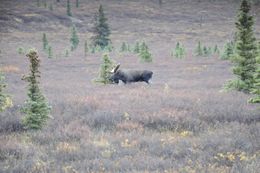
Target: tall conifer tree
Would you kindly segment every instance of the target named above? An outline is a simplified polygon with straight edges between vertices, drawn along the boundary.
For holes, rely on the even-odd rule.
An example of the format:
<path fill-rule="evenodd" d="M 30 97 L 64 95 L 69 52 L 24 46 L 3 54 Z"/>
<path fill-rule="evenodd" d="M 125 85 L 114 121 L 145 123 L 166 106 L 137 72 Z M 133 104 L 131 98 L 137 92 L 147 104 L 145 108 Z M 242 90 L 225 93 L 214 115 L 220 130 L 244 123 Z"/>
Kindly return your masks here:
<path fill-rule="evenodd" d="M 102 5 L 100 5 L 98 12 L 99 13 L 95 16 L 94 31 L 94 36 L 92 38 L 92 43 L 96 48 L 96 46 L 100 46 L 103 49 L 108 46 L 111 42 L 109 38 L 110 34 L 110 30 L 108 25 L 107 22 L 107 18 L 105 16 L 104 11 Z"/>
<path fill-rule="evenodd" d="M 247 92 L 253 87 L 254 79 L 254 74 L 256 70 L 256 62 L 257 50 L 256 39 L 254 35 L 253 29 L 254 21 L 253 17 L 250 13 L 251 6 L 248 0 L 242 0 L 240 7 L 238 16 L 238 20 L 236 23 L 237 32 L 236 43 L 236 53 L 233 57 L 232 60 L 234 64 L 233 71 L 233 72 L 236 76 L 238 78 L 234 80 L 229 82 L 229 87 L 235 89 Z"/>

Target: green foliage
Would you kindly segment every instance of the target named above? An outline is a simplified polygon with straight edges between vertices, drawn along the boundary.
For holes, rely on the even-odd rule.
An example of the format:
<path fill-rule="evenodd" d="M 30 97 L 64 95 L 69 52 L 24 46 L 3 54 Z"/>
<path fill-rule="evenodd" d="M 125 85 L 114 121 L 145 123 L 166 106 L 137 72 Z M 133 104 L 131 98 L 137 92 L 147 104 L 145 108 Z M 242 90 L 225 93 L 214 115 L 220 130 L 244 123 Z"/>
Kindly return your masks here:
<path fill-rule="evenodd" d="M 235 53 L 235 46 L 234 42 L 231 41 L 231 42 L 226 43 L 224 47 L 224 51 L 222 55 L 221 54 L 221 59 L 224 60 L 230 60 Z"/>
<path fill-rule="evenodd" d="M 185 49 L 184 46 L 183 46 L 179 44 L 181 43 L 177 42 L 175 49 L 172 51 L 171 56 L 174 56 L 176 58 L 180 58 L 180 59 L 184 57 L 185 53 Z"/>
<path fill-rule="evenodd" d="M 44 6 L 44 8 L 47 8 L 47 4 L 46 0 L 44 0 L 44 4 L 43 2 Z"/>
<path fill-rule="evenodd" d="M 65 57 L 68 57 L 69 55 L 69 50 L 67 48 L 65 52 Z"/>
<path fill-rule="evenodd" d="M 25 49 L 23 47 L 19 47 L 17 50 L 18 54 L 21 54 L 19 55 L 25 54 Z"/>
<path fill-rule="evenodd" d="M 254 76 L 256 69 L 256 64 L 257 50 L 256 39 L 254 35 L 253 28 L 254 22 L 253 18 L 254 17 L 249 14 L 251 7 L 250 8 L 250 3 L 246 0 L 242 0 L 238 16 L 238 20 L 236 23 L 237 33 L 236 50 L 236 54 L 232 57 L 232 61 L 234 65 L 233 69 L 233 73 L 236 77 L 237 79 L 235 80 L 241 81 L 243 85 L 240 86 L 238 90 L 246 92 L 249 92 L 253 86 L 255 79 L 254 81 Z M 233 88 L 236 89 L 238 88 Z"/>
<path fill-rule="evenodd" d="M 108 84 L 112 82 L 109 79 L 111 74 L 110 73 L 110 72 L 113 68 L 115 64 L 110 58 L 108 54 L 104 54 L 103 57 L 103 63 L 101 65 L 98 80 L 97 78 L 96 82 L 104 83 L 102 84 Z"/>
<path fill-rule="evenodd" d="M 33 49 L 32 48 L 26 56 L 29 58 L 30 64 L 30 72 L 28 76 L 22 78 L 29 83 L 28 88 L 28 98 L 25 103 L 24 107 L 22 108 L 22 112 L 25 113 L 25 117 L 23 119 L 23 123 L 26 128 L 31 129 L 41 129 L 46 122 L 49 116 L 50 111 L 50 107 L 47 102 L 44 96 L 41 92 L 39 86 L 40 70 L 39 72 L 40 60 L 37 54 L 37 51 Z"/>
<path fill-rule="evenodd" d="M 2 112 L 7 108 L 12 107 L 12 101 L 10 96 L 4 92 L 4 91 L 7 86 L 5 82 L 5 78 L 3 74 L 0 71 L 0 112 Z"/>
<path fill-rule="evenodd" d="M 197 47 L 195 51 L 196 56 L 203 56 L 203 51 L 202 46 L 200 41 L 199 40 Z"/>
<path fill-rule="evenodd" d="M 254 74 L 254 79 L 253 86 L 251 90 L 251 93 L 255 95 L 256 96 L 252 98 L 248 101 L 251 103 L 260 103 L 260 62 L 258 62 L 256 72 Z M 259 56 L 260 58 L 260 55 Z"/>
<path fill-rule="evenodd" d="M 41 0 L 37 0 L 37 7 L 40 7 L 41 6 L 40 1 Z"/>
<path fill-rule="evenodd" d="M 48 46 L 48 58 L 53 58 L 53 54 L 52 47 L 50 46 Z"/>
<path fill-rule="evenodd" d="M 140 53 L 140 49 L 139 42 L 137 41 L 134 47 L 134 51 L 133 49 L 134 53 Z"/>
<path fill-rule="evenodd" d="M 45 33 L 43 33 L 43 39 L 42 37 L 43 46 L 43 50 L 45 50 L 46 51 L 48 47 L 48 42 L 47 37 Z"/>
<path fill-rule="evenodd" d="M 128 51 L 128 47 L 126 43 L 124 42 L 123 42 L 120 49 L 120 52 L 124 52 Z"/>
<path fill-rule="evenodd" d="M 85 57 L 89 51 L 88 44 L 87 40 L 85 40 L 84 47 L 84 51 Z"/>
<path fill-rule="evenodd" d="M 71 46 L 71 51 L 75 50 L 77 47 L 79 43 L 79 38 L 77 34 L 77 31 L 75 25 L 73 25 L 71 29 L 71 36 L 70 40 Z"/>
<path fill-rule="evenodd" d="M 76 0 L 76 7 L 79 8 L 79 0 Z"/>
<path fill-rule="evenodd" d="M 149 53 L 149 48 L 148 47 L 145 43 L 144 41 L 141 45 L 140 51 L 139 55 L 141 62 L 152 62 L 152 56 L 150 52 Z"/>
<path fill-rule="evenodd" d="M 51 3 L 49 6 L 49 10 L 52 11 L 53 11 L 53 5 Z"/>
<path fill-rule="evenodd" d="M 108 25 L 107 22 L 107 18 L 105 16 L 102 5 L 100 5 L 97 16 L 96 14 L 94 20 L 94 36 L 92 38 L 92 44 L 95 46 L 93 47 L 100 46 L 102 50 L 103 49 L 111 43 L 110 39 L 109 38 L 110 34 L 110 30 Z"/>
<path fill-rule="evenodd" d="M 213 51 L 215 55 L 219 55 L 220 53 L 220 51 L 217 44 L 216 46 L 215 44 L 214 49 Z"/>
<path fill-rule="evenodd" d="M 70 0 L 67 0 L 67 14 L 68 16 L 72 16 L 71 9 Z"/>

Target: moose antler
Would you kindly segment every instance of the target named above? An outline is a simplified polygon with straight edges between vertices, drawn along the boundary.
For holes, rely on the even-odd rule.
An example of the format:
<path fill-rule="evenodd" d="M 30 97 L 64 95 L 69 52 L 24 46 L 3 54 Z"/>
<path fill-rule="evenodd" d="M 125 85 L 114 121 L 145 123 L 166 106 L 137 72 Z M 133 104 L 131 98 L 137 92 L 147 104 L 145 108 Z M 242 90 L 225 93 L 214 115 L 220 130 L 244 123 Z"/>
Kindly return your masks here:
<path fill-rule="evenodd" d="M 111 73 L 115 73 L 119 68 L 120 67 L 120 63 L 116 65 L 111 71 Z"/>

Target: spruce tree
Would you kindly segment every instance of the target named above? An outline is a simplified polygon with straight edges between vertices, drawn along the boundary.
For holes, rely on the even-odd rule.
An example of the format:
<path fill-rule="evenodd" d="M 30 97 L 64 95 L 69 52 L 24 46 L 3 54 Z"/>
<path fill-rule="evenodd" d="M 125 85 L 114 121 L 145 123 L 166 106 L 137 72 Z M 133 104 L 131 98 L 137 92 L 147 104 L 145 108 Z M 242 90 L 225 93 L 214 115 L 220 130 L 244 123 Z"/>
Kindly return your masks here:
<path fill-rule="evenodd" d="M 149 48 L 148 47 L 145 43 L 144 41 L 141 46 L 141 49 L 139 54 L 141 62 L 152 62 L 152 56 L 150 52 L 149 53 Z"/>
<path fill-rule="evenodd" d="M 139 53 L 140 51 L 140 49 L 139 42 L 137 41 L 134 48 L 134 53 Z"/>
<path fill-rule="evenodd" d="M 214 48 L 214 54 L 219 55 L 220 53 L 218 46 L 219 45 L 215 45 Z"/>
<path fill-rule="evenodd" d="M 172 56 L 174 56 L 176 58 L 183 58 L 185 53 L 185 50 L 183 46 L 182 47 L 178 41 L 175 48 L 172 52 L 171 55 Z"/>
<path fill-rule="evenodd" d="M 195 51 L 196 56 L 203 56 L 203 51 L 202 46 L 200 41 L 199 40 L 197 47 Z"/>
<path fill-rule="evenodd" d="M 120 49 L 121 52 L 124 52 L 128 50 L 127 44 L 124 42 L 123 42 Z"/>
<path fill-rule="evenodd" d="M 92 43 L 95 47 L 98 46 L 100 46 L 102 50 L 103 49 L 111 43 L 110 39 L 109 38 L 110 34 L 110 30 L 108 25 L 107 22 L 107 18 L 105 16 L 104 11 L 102 5 L 100 5 L 97 16 L 96 14 L 95 16 L 94 29 L 94 36 L 92 38 Z"/>
<path fill-rule="evenodd" d="M 68 57 L 69 55 L 69 50 L 67 48 L 65 52 L 65 57 Z"/>
<path fill-rule="evenodd" d="M 68 16 L 72 16 L 71 11 L 71 9 L 70 0 L 67 0 L 67 14 Z"/>
<path fill-rule="evenodd" d="M 79 38 L 77 34 L 77 31 L 75 25 L 73 25 L 73 27 L 71 29 L 71 36 L 70 40 L 71 44 L 71 51 L 75 50 L 77 47 L 79 43 Z"/>
<path fill-rule="evenodd" d="M 76 0 L 76 7 L 79 8 L 79 0 Z"/>
<path fill-rule="evenodd" d="M 53 56 L 52 47 L 50 46 L 48 46 L 48 58 L 53 58 Z"/>
<path fill-rule="evenodd" d="M 47 50 L 48 46 L 48 42 L 47 37 L 45 33 L 43 33 L 43 39 L 42 37 L 43 46 L 43 50 Z"/>
<path fill-rule="evenodd" d="M 37 7 L 40 7 L 41 6 L 40 1 L 41 0 L 37 0 Z"/>
<path fill-rule="evenodd" d="M 84 53 L 86 57 L 89 50 L 88 45 L 88 44 L 87 40 L 85 40 L 84 47 Z"/>
<path fill-rule="evenodd" d="M 4 91 L 7 86 L 5 82 L 5 78 L 3 74 L 0 71 L 0 112 L 2 112 L 7 108 L 12 107 L 12 102 L 11 98 L 8 94 L 4 93 L 6 92 Z"/>
<path fill-rule="evenodd" d="M 236 50 L 236 54 L 232 59 L 233 64 L 234 62 L 233 72 L 235 76 L 236 74 L 237 79 L 230 81 L 227 86 L 231 88 L 229 89 L 234 89 L 242 91 L 247 92 L 253 87 L 254 79 L 254 74 L 256 70 L 256 62 L 257 50 L 256 39 L 254 35 L 253 29 L 254 21 L 253 16 L 249 15 L 251 7 L 250 4 L 247 0 L 242 0 L 240 7 L 238 16 L 238 20 L 236 23 L 237 33 Z"/>
<path fill-rule="evenodd" d="M 51 3 L 49 6 L 49 10 L 52 11 L 53 11 L 53 5 Z"/>
<path fill-rule="evenodd" d="M 254 103 L 260 103 L 260 62 L 258 62 L 256 72 L 254 73 L 254 77 L 253 86 L 251 90 L 251 93 L 255 95 L 255 97 L 251 98 L 249 101 L 249 102 Z"/>
<path fill-rule="evenodd" d="M 221 59 L 225 60 L 229 60 L 230 59 L 234 56 L 235 52 L 235 46 L 234 42 L 230 41 L 232 42 L 229 42 L 225 44 L 223 54 L 221 55 Z"/>
<path fill-rule="evenodd" d="M 28 129 L 41 129 L 46 122 L 49 117 L 50 109 L 50 107 L 47 102 L 39 87 L 40 71 L 39 72 L 40 60 L 36 50 L 31 49 L 27 55 L 25 55 L 29 58 L 30 64 L 30 72 L 28 76 L 22 78 L 29 83 L 28 88 L 28 98 L 25 103 L 25 105 L 22 109 L 22 112 L 25 113 L 25 117 L 23 118 L 23 122 L 24 126 Z"/>
<path fill-rule="evenodd" d="M 108 54 L 104 54 L 103 57 L 103 63 L 101 65 L 98 79 L 95 81 L 100 82 L 104 84 L 108 84 L 112 82 L 109 79 L 111 74 L 110 72 L 113 68 L 114 67 L 114 63 L 110 58 Z"/>

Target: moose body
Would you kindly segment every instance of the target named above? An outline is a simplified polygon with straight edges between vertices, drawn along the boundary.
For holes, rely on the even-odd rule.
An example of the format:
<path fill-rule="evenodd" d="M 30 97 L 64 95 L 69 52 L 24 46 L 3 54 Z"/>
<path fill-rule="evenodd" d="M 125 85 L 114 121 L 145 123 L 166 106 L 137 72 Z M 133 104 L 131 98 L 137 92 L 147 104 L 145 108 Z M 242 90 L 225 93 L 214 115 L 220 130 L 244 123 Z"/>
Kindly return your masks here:
<path fill-rule="evenodd" d="M 118 69 L 120 65 L 117 65 L 115 69 L 112 70 L 112 74 L 110 78 L 110 79 L 113 83 L 117 83 L 118 84 L 120 80 L 124 83 L 141 82 L 147 82 L 145 83 L 149 84 L 149 81 L 152 77 L 153 73 L 152 71 L 144 70 L 118 70 Z"/>

